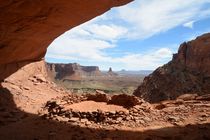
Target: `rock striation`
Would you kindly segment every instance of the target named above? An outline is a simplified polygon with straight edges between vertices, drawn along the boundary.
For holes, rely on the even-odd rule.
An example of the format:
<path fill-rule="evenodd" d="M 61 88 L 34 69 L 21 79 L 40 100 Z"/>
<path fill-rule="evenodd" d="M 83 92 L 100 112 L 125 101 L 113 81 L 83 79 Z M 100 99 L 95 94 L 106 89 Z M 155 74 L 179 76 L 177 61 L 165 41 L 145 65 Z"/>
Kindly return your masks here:
<path fill-rule="evenodd" d="M 156 69 L 153 73 L 146 77 L 143 82 L 134 93 L 134 95 L 142 97 L 147 101 L 152 102 L 158 102 L 164 100 L 170 99 L 174 99 L 179 96 L 186 93 L 191 94 L 199 94 L 197 95 L 208 94 L 210 91 L 210 33 L 208 33 L 198 37 L 194 40 L 181 44 L 179 48 L 178 53 L 173 55 L 173 60 L 163 66 Z"/>
<path fill-rule="evenodd" d="M 0 79 L 1 81 L 19 69 L 23 66 L 29 63 L 42 59 L 44 57 L 47 48 L 52 41 L 66 31 L 87 21 L 95 17 L 100 15 L 109 10 L 113 7 L 124 5 L 132 1 L 133 0 L 90 0 L 85 0 L 81 1 L 75 0 L 41 0 L 43 1 L 38 0 L 34 1 L 30 0 L 7 0 L 5 1 L 1 0 L 0 3 L 0 57 Z"/>
<path fill-rule="evenodd" d="M 49 76 L 56 80 L 80 80 L 83 78 L 81 77 L 90 76 L 97 76 L 101 75 L 101 71 L 100 71 L 98 66 L 82 66 L 76 63 L 62 64 L 46 63 L 47 69 Z"/>

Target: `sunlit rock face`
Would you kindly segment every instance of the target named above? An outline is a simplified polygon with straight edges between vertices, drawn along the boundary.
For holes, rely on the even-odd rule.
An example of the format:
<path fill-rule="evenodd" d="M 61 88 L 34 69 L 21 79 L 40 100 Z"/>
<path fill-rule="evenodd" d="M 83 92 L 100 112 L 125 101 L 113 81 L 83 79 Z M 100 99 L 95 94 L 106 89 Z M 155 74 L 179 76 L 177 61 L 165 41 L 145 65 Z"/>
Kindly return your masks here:
<path fill-rule="evenodd" d="M 0 80 L 5 78 L 17 70 L 24 65 L 31 62 L 39 60 L 44 57 L 47 48 L 52 41 L 66 31 L 108 11 L 112 7 L 120 6 L 132 1 L 132 0 L 70 0 L 0 0 Z"/>
<path fill-rule="evenodd" d="M 198 37 L 194 40 L 181 44 L 177 54 L 174 54 L 172 61 L 165 65 L 157 69 L 151 74 L 145 78 L 143 82 L 134 93 L 134 95 L 143 97 L 146 100 L 150 102 L 158 102 L 162 100 L 170 99 L 174 99 L 180 95 L 186 93 L 195 94 L 193 93 L 200 94 L 208 94 L 210 91 L 210 33 Z"/>
<path fill-rule="evenodd" d="M 62 64 L 46 63 L 48 74 L 48 76 L 54 80 L 82 80 L 83 77 L 95 76 L 99 76 L 102 75 L 102 72 L 100 71 L 98 66 L 82 66 L 76 63 Z"/>

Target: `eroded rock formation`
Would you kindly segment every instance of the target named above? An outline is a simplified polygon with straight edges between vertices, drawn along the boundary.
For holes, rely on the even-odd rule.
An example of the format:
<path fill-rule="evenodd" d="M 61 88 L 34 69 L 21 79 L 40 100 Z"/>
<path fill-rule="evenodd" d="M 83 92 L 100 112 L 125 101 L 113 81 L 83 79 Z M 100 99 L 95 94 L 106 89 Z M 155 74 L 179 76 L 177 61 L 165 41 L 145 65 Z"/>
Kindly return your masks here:
<path fill-rule="evenodd" d="M 111 67 L 110 67 L 107 73 L 107 76 L 118 76 L 118 74 L 114 72 L 113 71 Z"/>
<path fill-rule="evenodd" d="M 56 80 L 63 80 L 67 79 L 72 80 L 81 80 L 82 77 L 89 76 L 96 76 L 101 75 L 101 71 L 100 71 L 98 66 L 82 66 L 76 63 L 63 64 L 59 64 L 47 63 L 47 69 L 49 76 Z"/>
<path fill-rule="evenodd" d="M 26 64 L 39 60 L 44 57 L 47 48 L 52 41 L 57 37 L 66 31 L 95 17 L 102 14 L 108 10 L 113 7 L 120 6 L 132 1 L 133 0 L 90 0 L 85 0 L 81 1 L 77 0 L 34 0 L 0 0 L 0 80 L 2 80 Z"/>
<path fill-rule="evenodd" d="M 134 95 L 143 97 L 146 100 L 152 102 L 156 102 L 167 99 L 174 99 L 180 95 L 186 93 L 193 94 L 195 93 L 199 95 L 206 94 L 210 92 L 210 33 L 208 33 L 196 38 L 197 39 L 187 42 L 183 43 L 180 47 L 177 54 L 174 54 L 172 61 L 165 65 L 157 69 L 151 74 L 145 78 L 143 82 L 134 93 Z"/>

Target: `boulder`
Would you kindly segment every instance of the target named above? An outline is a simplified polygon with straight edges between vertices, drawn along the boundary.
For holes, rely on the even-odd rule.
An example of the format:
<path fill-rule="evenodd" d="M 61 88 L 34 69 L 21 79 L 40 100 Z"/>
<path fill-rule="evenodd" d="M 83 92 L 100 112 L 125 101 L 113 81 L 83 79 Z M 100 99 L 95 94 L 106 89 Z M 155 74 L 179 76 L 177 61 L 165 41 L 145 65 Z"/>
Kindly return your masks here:
<path fill-rule="evenodd" d="M 101 91 L 99 92 L 98 92 L 95 94 L 87 94 L 86 97 L 87 95 L 87 100 L 89 100 L 97 102 L 108 102 L 109 100 L 108 96 L 104 93 Z"/>
<path fill-rule="evenodd" d="M 43 83 L 41 82 L 46 83 L 47 82 L 46 77 L 45 79 L 44 75 L 40 74 L 36 75 L 34 77 L 37 81 Z"/>
<path fill-rule="evenodd" d="M 118 105 L 128 108 L 135 106 L 135 105 L 139 104 L 139 101 L 137 97 L 130 95 L 124 94 L 120 94 L 118 95 L 114 95 L 112 96 L 110 101 L 107 103 L 111 104 Z"/>

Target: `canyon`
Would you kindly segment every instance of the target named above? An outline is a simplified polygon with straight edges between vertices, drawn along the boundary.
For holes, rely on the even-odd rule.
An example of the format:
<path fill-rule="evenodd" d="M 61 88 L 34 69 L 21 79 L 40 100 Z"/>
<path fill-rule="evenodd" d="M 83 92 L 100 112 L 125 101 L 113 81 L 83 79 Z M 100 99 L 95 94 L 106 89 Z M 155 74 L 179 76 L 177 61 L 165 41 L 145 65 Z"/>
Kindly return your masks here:
<path fill-rule="evenodd" d="M 210 121 L 210 95 L 194 96 L 186 95 L 173 100 L 167 100 L 155 104 L 151 104 L 138 97 L 124 94 L 114 95 L 107 95 L 100 91 L 95 94 L 90 94 L 78 95 L 65 90 L 66 89 L 60 87 L 50 80 L 47 74 L 46 65 L 44 61 L 40 61 L 26 65 L 20 69 L 15 73 L 11 75 L 2 82 L 2 88 L 0 88 L 0 139 L 4 140 L 41 139 L 63 139 L 61 140 L 70 139 L 91 139 L 95 140 L 102 139 L 102 140 L 109 139 L 160 139 L 207 139 L 210 137 L 209 133 L 210 127 L 209 123 Z"/>
<path fill-rule="evenodd" d="M 97 91 L 95 90 L 100 90 L 110 94 L 118 93 L 123 93 L 130 94 L 130 96 L 133 92 L 143 80 L 145 76 L 144 74 L 135 74 L 135 72 L 126 73 L 126 71 L 123 72 L 119 71 L 114 72 L 111 67 L 106 71 L 101 71 L 98 66 L 83 66 L 79 64 L 75 63 L 62 64 L 58 63 L 46 63 L 46 67 L 48 75 L 49 78 L 57 84 L 62 87 L 75 93 L 93 93 Z"/>
<path fill-rule="evenodd" d="M 67 139 L 78 140 L 87 140 L 91 139 L 95 140 L 126 139 L 160 140 L 169 139 L 201 139 L 205 140 L 210 139 L 210 85 L 210 34 L 208 33 L 198 37 L 194 40 L 182 44 L 179 49 L 177 54 L 174 54 L 172 61 L 156 70 L 145 78 L 143 82 L 135 91 L 133 95 L 124 94 L 120 93 L 111 95 L 99 90 L 91 94 L 83 94 L 79 95 L 64 88 L 55 83 L 55 79 L 63 80 L 71 78 L 77 80 L 85 76 L 96 75 L 102 75 L 98 67 L 84 67 L 77 64 L 62 65 L 46 64 L 43 58 L 50 43 L 57 37 L 66 31 L 104 13 L 114 7 L 124 5 L 133 0 L 103 0 L 99 1 L 95 0 L 88 1 L 68 0 L 38 0 L 34 1 L 30 0 L 0 0 L 0 110 L 0 139 L 5 140 L 58 140 L 63 140 Z M 108 73 L 112 77 L 116 77 L 111 68 Z"/>

